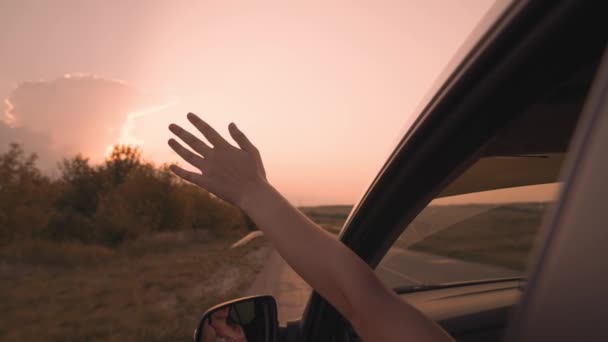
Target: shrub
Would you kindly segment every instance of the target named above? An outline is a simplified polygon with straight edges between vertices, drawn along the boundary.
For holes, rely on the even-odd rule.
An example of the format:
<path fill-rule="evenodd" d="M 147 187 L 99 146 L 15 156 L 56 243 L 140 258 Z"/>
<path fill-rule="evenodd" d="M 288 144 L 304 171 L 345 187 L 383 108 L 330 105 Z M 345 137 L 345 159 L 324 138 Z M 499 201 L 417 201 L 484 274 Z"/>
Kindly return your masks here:
<path fill-rule="evenodd" d="M 49 220 L 40 237 L 56 241 L 78 241 L 90 243 L 97 240 L 95 232 L 95 224 L 91 218 L 71 208 L 64 208 L 64 209 L 55 213 Z"/>
<path fill-rule="evenodd" d="M 99 197 L 104 190 L 103 178 L 98 168 L 89 165 L 89 159 L 79 155 L 71 159 L 64 159 L 62 163 L 59 167 L 61 172 L 61 177 L 58 181 L 61 187 L 61 193 L 55 206 L 60 210 L 65 209 L 72 210 L 89 217 L 93 215 L 97 208 Z"/>
<path fill-rule="evenodd" d="M 5 244 L 16 238 L 20 238 L 37 234 L 44 229 L 46 223 L 53 212 L 53 203 L 56 193 L 55 188 L 49 179 L 41 174 L 35 164 L 38 157 L 34 154 L 27 155 L 19 144 L 10 144 L 8 151 L 0 156 L 0 244 Z"/>
<path fill-rule="evenodd" d="M 90 165 L 88 158 L 80 155 L 64 160 L 59 167 L 61 176 L 53 181 L 42 175 L 35 165 L 35 155 L 26 156 L 20 145 L 11 145 L 11 149 L 0 157 L 0 237 L 7 241 L 16 238 L 39 238 L 62 242 L 77 241 L 115 246 L 127 240 L 133 240 L 151 233 L 192 230 L 206 230 L 215 235 L 229 235 L 240 234 L 248 229 L 254 229 L 253 222 L 239 210 L 198 187 L 181 181 L 171 173 L 167 165 L 155 166 L 142 160 L 139 149 L 127 146 L 116 146 L 108 159 L 100 165 Z"/>

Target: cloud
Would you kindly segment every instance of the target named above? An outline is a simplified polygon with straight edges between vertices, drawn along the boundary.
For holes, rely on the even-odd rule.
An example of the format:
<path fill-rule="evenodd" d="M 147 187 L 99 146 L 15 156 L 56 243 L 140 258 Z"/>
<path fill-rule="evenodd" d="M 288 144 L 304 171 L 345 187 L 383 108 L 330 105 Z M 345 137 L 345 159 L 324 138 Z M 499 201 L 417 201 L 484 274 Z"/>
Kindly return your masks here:
<path fill-rule="evenodd" d="M 61 154 L 50 148 L 51 144 L 51 139 L 49 135 L 41 132 L 36 132 L 24 127 L 11 127 L 7 124 L 3 122 L 0 122 L 0 152 L 6 151 L 11 143 L 17 143 L 23 146 L 26 153 L 28 154 L 35 152 L 38 156 L 38 165 L 41 165 L 44 169 L 48 169 L 56 165 L 57 160 L 61 159 Z"/>
<path fill-rule="evenodd" d="M 163 104 L 149 107 L 137 111 L 129 112 L 125 121 L 122 126 L 120 134 L 118 141 L 119 144 L 138 145 L 140 146 L 143 145 L 144 141 L 136 135 L 135 131 L 136 121 L 143 117 L 147 117 L 153 114 L 161 112 L 169 108 L 176 106 L 180 101 L 173 99 Z M 156 134 L 153 135 L 156 137 Z"/>
<path fill-rule="evenodd" d="M 155 108 L 155 98 L 124 82 L 85 74 L 67 74 L 57 79 L 49 81 L 24 82 L 15 88 L 5 100 L 5 108 L 2 119 L 4 123 L 0 129 L 2 133 L 0 141 L 5 147 L 7 139 L 19 140 L 24 144 L 26 150 L 36 152 L 44 159 L 48 159 L 43 153 L 52 156 L 66 156 L 82 153 L 94 160 L 102 159 L 108 145 L 124 142 L 130 131 L 129 123 L 134 113 L 146 113 L 146 108 Z M 36 151 L 37 148 L 45 151 Z"/>

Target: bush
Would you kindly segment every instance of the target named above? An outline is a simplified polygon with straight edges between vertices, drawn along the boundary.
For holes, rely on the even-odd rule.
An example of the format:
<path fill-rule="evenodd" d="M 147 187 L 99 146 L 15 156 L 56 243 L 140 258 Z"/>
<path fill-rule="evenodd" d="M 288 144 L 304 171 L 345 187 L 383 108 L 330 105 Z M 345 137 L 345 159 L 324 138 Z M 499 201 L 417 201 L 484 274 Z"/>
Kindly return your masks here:
<path fill-rule="evenodd" d="M 99 168 L 95 168 L 89 165 L 89 159 L 78 155 L 71 159 L 64 159 L 59 168 L 61 172 L 61 178 L 58 182 L 61 187 L 61 193 L 55 206 L 59 209 L 72 210 L 89 217 L 93 215 L 97 208 L 99 197 L 104 192 L 104 184 L 103 175 L 99 172 Z"/>
<path fill-rule="evenodd" d="M 35 154 L 26 155 L 23 149 L 17 144 L 11 144 L 8 151 L 0 156 L 0 244 L 5 244 L 16 238 L 21 238 L 37 234 L 43 230 L 53 212 L 53 203 L 56 193 L 55 188 L 49 179 L 41 174 L 40 170 L 35 165 L 37 158 Z"/>
<path fill-rule="evenodd" d="M 239 234 L 254 227 L 251 221 L 239 210 L 196 186 L 181 181 L 170 172 L 167 165 L 157 167 L 142 160 L 140 151 L 136 148 L 125 146 L 116 146 L 108 159 L 100 165 L 90 165 L 88 158 L 80 155 L 64 160 L 59 167 L 61 176 L 53 181 L 42 175 L 35 165 L 35 155 L 26 156 L 20 146 L 13 144 L 8 152 L 0 156 L 0 237 L 7 241 L 15 239 L 38 238 L 63 242 L 75 241 L 115 246 L 127 240 L 133 240 L 157 232 L 196 230 L 207 230 L 216 235 L 226 235 Z"/>
<path fill-rule="evenodd" d="M 92 219 L 71 208 L 64 208 L 63 210 L 55 213 L 49 220 L 45 228 L 40 237 L 56 241 L 78 241 L 88 243 L 97 241 L 95 234 L 95 226 Z"/>

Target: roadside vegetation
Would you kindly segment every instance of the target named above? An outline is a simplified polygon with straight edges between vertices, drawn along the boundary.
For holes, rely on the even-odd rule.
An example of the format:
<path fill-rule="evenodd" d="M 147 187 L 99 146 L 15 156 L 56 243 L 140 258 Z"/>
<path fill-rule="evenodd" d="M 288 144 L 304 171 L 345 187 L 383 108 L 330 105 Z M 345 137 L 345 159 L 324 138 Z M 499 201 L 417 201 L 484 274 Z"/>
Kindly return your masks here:
<path fill-rule="evenodd" d="M 61 162 L 54 177 L 43 174 L 36 164 L 36 156 L 26 152 L 22 146 L 13 143 L 0 157 L 0 313 L 0 341 L 25 341 L 43 339 L 53 341 L 122 341 L 129 340 L 172 341 L 189 339 L 200 315 L 210 306 L 238 296 L 250 285 L 262 266 L 270 247 L 262 237 L 232 250 L 231 245 L 256 227 L 241 211 L 201 189 L 180 180 L 169 171 L 167 165 L 155 165 L 142 159 L 139 149 L 128 146 L 116 146 L 104 162 L 94 165 L 84 156 L 78 155 Z M 396 242 L 395 247 L 519 270 L 524 269 L 546 205 L 537 202 L 501 205 L 452 205 L 427 207 Z M 306 215 L 332 233 L 338 234 L 353 206 L 300 207 Z"/>
<path fill-rule="evenodd" d="M 189 339 L 200 315 L 211 305 L 239 295 L 252 281 L 263 263 L 266 244 L 262 238 L 241 247 L 230 250 L 229 246 L 255 227 L 241 211 L 199 188 L 181 181 L 172 175 L 167 165 L 157 166 L 142 159 L 139 149 L 128 146 L 117 146 L 103 163 L 93 166 L 87 158 L 79 155 L 62 161 L 54 178 L 44 174 L 36 165 L 36 156 L 26 152 L 22 146 L 13 143 L 6 152 L 0 155 L 0 310 L 3 314 L 0 323 L 0 340 L 12 341 L 49 340 L 63 341 L 128 340 L 170 341 Z"/>
<path fill-rule="evenodd" d="M 172 232 L 192 230 L 205 230 L 222 235 L 231 234 L 248 229 L 250 224 L 240 210 L 220 200 L 199 188 L 181 181 L 168 170 L 168 165 L 157 166 L 143 160 L 139 149 L 128 146 L 116 146 L 105 162 L 92 166 L 88 159 L 80 155 L 64 160 L 59 166 L 59 177 L 50 178 L 42 173 L 36 165 L 36 155 L 26 153 L 21 146 L 13 144 L 8 151 L 0 156 L 0 246 L 27 240 L 39 240 L 61 242 L 76 242 L 114 247 L 154 232 Z"/>

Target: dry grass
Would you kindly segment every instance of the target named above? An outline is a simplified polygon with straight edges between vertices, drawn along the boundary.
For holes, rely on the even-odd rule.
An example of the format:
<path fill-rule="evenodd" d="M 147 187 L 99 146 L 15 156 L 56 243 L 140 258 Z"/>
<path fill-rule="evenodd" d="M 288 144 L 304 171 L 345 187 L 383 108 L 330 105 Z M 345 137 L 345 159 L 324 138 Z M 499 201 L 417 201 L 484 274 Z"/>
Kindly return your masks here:
<path fill-rule="evenodd" d="M 472 262 L 483 263 L 523 271 L 527 265 L 528 256 L 536 237 L 546 205 L 541 203 L 514 203 L 502 205 L 486 205 L 482 204 L 430 206 L 424 209 L 394 244 L 400 247 Z M 331 232 L 338 233 L 351 210 L 353 206 L 318 206 L 299 208 L 314 221 Z"/>
<path fill-rule="evenodd" d="M 261 238 L 236 250 L 227 248 L 237 239 L 230 237 L 213 238 L 203 235 L 179 233 L 153 236 L 145 240 L 136 241 L 117 249 L 77 244 L 60 244 L 38 241 L 31 241 L 4 247 L 0 250 L 0 339 L 4 341 L 30 341 L 42 339 L 52 341 L 120 341 L 134 340 L 163 341 L 190 340 L 199 316 L 211 305 L 237 296 L 245 290 L 260 269 L 265 255 L 266 244 Z"/>
<path fill-rule="evenodd" d="M 546 205 L 537 203 L 521 203 L 505 205 L 490 209 L 454 224 L 412 245 L 411 249 L 462 260 L 509 268 L 524 272 L 528 261 L 528 256 L 534 244 Z M 446 211 L 463 210 L 465 206 L 447 206 L 436 209 Z"/>
<path fill-rule="evenodd" d="M 298 208 L 312 220 L 329 231 L 336 234 L 340 231 L 344 223 L 353 207 L 346 205 L 334 205 L 332 206 L 299 207 L 301 208 Z"/>

